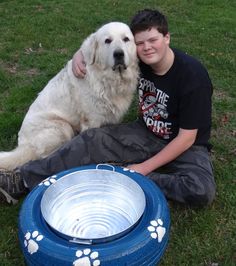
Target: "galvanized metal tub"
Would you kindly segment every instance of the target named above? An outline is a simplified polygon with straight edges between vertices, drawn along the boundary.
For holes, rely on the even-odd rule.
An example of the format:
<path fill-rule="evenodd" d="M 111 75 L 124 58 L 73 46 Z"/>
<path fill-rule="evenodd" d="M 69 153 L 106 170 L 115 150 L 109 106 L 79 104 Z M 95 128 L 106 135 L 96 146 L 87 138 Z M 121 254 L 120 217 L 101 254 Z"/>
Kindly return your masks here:
<path fill-rule="evenodd" d="M 111 171 L 112 166 L 97 165 L 96 169 L 91 169 L 73 172 L 66 175 L 58 180 L 47 189 L 43 195 L 41 202 L 41 212 L 43 217 L 49 226 L 57 233 L 71 241 L 85 244 L 100 243 L 110 241 L 120 237 L 125 234 L 134 227 L 141 217 L 145 209 L 146 205 L 145 195 L 141 187 L 135 181 L 124 174 L 115 171 Z"/>

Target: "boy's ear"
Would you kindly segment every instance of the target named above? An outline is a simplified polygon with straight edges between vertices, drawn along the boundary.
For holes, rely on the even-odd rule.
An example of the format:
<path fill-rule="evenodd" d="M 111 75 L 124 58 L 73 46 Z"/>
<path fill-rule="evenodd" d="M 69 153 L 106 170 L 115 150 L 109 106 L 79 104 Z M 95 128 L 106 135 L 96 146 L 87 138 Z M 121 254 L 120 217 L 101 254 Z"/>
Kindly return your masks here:
<path fill-rule="evenodd" d="M 168 32 L 164 37 L 168 45 L 169 43 L 170 45 L 170 33 Z"/>
<path fill-rule="evenodd" d="M 84 41 L 81 46 L 81 50 L 84 58 L 85 63 L 91 65 L 95 63 L 96 57 L 96 53 L 98 45 L 97 38 L 96 40 L 96 35 L 97 34 L 93 33 L 87 37 Z"/>

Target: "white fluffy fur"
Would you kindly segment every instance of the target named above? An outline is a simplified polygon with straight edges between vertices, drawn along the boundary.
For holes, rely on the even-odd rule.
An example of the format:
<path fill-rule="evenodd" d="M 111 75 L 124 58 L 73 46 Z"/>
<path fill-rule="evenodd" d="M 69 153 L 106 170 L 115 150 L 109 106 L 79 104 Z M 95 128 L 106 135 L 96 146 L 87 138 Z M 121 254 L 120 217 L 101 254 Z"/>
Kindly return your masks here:
<path fill-rule="evenodd" d="M 87 67 L 87 73 L 85 79 L 79 79 L 74 76 L 72 72 L 72 61 L 68 62 L 65 68 L 60 71 L 46 86 L 40 93 L 29 109 L 25 117 L 18 135 L 18 145 L 15 150 L 8 152 L 0 152 L 0 168 L 13 169 L 31 160 L 45 157 L 51 153 L 64 143 L 72 138 L 77 132 L 81 132 L 89 128 L 98 127 L 107 124 L 111 124 L 119 122 L 124 114 L 128 109 L 132 100 L 133 93 L 136 89 L 138 76 L 138 71 L 135 42 L 128 26 L 119 22 L 112 22 L 103 26 L 97 31 L 89 36 L 83 43 L 81 47 Z M 113 70 L 115 65 L 114 52 L 118 50 L 124 52 L 124 61 L 126 68 L 117 68 Z M 104 41 L 108 38 L 111 42 Z"/>

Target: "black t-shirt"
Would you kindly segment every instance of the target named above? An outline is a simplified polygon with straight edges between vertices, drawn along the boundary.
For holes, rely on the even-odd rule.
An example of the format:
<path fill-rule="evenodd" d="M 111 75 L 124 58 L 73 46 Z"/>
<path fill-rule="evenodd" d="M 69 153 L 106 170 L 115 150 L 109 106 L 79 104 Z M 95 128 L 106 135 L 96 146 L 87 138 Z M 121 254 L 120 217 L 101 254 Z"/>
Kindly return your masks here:
<path fill-rule="evenodd" d="M 140 112 L 148 128 L 159 137 L 165 140 L 170 141 L 178 135 L 179 128 L 186 129 L 198 129 L 198 133 L 194 145 L 204 145 L 208 146 L 208 142 L 210 137 L 211 121 L 211 106 L 212 84 L 208 74 L 203 65 L 196 59 L 178 50 L 173 49 L 174 55 L 175 55 L 173 65 L 165 75 L 160 76 L 152 72 L 151 67 L 140 62 L 140 66 L 141 74 L 138 87 L 139 91 L 139 102 Z"/>

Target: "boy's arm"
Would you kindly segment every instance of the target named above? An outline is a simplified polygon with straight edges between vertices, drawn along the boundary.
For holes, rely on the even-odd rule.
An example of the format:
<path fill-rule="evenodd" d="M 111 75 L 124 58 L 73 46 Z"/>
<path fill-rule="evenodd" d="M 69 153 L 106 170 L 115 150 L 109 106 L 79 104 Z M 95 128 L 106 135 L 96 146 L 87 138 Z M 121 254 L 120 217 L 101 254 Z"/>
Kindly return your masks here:
<path fill-rule="evenodd" d="M 197 133 L 197 129 L 188 130 L 180 128 L 179 133 L 173 140 L 169 143 L 158 153 L 152 157 L 145 161 L 141 163 L 128 166 L 128 168 L 140 173 L 140 174 L 147 175 L 151 172 L 164 165 L 174 160 L 175 159 L 185 151 L 192 146 L 196 138 Z"/>

